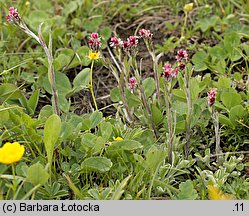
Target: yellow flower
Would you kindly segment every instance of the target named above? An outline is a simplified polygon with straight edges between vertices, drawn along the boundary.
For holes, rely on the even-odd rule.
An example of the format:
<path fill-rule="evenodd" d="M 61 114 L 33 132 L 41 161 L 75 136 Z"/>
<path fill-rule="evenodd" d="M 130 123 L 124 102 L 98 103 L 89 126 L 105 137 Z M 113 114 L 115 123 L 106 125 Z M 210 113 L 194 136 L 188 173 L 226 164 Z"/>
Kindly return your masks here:
<path fill-rule="evenodd" d="M 190 4 L 186 4 L 184 7 L 184 11 L 186 12 L 188 12 L 192 11 L 194 4 L 195 3 L 188 3 Z"/>
<path fill-rule="evenodd" d="M 88 58 L 92 60 L 98 60 L 100 55 L 100 52 L 93 52 L 92 49 L 89 53 Z"/>
<path fill-rule="evenodd" d="M 210 200 L 232 200 L 235 198 L 231 195 L 227 195 L 223 193 L 220 189 L 213 185 L 209 185 L 208 188 L 208 195 Z"/>
<path fill-rule="evenodd" d="M 121 137 L 117 137 L 112 139 L 115 141 L 122 141 L 124 139 Z"/>
<path fill-rule="evenodd" d="M 11 143 L 8 142 L 4 144 L 4 146 L 0 148 L 0 163 L 7 164 L 11 164 L 19 161 L 22 157 L 24 153 L 25 149 L 23 145 L 21 145 L 17 142 Z"/>

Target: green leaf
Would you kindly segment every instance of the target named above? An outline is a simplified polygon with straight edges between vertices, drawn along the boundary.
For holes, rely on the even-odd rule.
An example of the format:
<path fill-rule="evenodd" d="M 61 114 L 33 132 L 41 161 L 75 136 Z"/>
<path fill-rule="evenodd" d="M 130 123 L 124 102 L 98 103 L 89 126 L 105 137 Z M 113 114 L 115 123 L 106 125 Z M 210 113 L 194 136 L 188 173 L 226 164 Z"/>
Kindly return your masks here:
<path fill-rule="evenodd" d="M 86 68 L 84 69 L 78 74 L 77 75 L 74 79 L 73 81 L 74 91 L 77 92 L 83 89 L 88 87 L 90 80 L 90 68 Z"/>
<path fill-rule="evenodd" d="M 2 102 L 8 99 L 16 100 L 23 96 L 19 88 L 18 88 L 14 85 L 9 83 L 5 83 L 0 85 L 0 102 Z"/>
<path fill-rule="evenodd" d="M 192 63 L 193 61 L 195 71 L 202 71 L 207 69 L 208 68 L 205 62 L 205 60 L 206 60 L 208 56 L 205 51 L 200 51 L 198 52 L 197 52 L 194 54 L 192 58 Z"/>
<path fill-rule="evenodd" d="M 112 132 L 113 132 L 112 125 L 110 122 L 101 122 L 99 126 L 101 135 L 107 142 L 111 136 Z"/>
<path fill-rule="evenodd" d="M 32 29 L 33 30 L 37 31 L 39 25 L 43 22 L 49 20 L 50 17 L 48 13 L 44 11 L 40 10 L 33 10 L 35 11 L 30 11 L 29 16 L 27 20 L 29 25 Z"/>
<path fill-rule="evenodd" d="M 239 60 L 242 56 L 241 56 L 239 51 L 238 50 L 240 43 L 240 35 L 235 32 L 230 32 L 226 34 L 225 33 L 224 40 L 224 45 L 225 49 L 228 54 L 228 55 L 231 60 L 231 61 L 235 61 Z"/>
<path fill-rule="evenodd" d="M 226 108 L 230 110 L 233 107 L 237 105 L 241 104 L 242 99 L 241 98 L 240 94 L 235 92 L 223 92 L 221 95 L 221 99 L 222 103 L 226 106 Z"/>
<path fill-rule="evenodd" d="M 147 78 L 144 80 L 143 79 L 142 86 L 143 86 L 146 98 L 150 97 L 154 92 L 156 88 L 155 80 L 153 78 L 149 77 Z"/>
<path fill-rule="evenodd" d="M 61 129 L 61 121 L 59 116 L 55 114 L 53 114 L 47 119 L 44 128 L 44 143 L 47 155 L 47 159 L 50 166 L 52 165 L 52 160 L 54 149 L 54 147 L 59 137 Z"/>
<path fill-rule="evenodd" d="M 101 172 L 105 172 L 109 171 L 112 166 L 112 164 L 111 160 L 105 157 L 92 157 L 85 159 L 81 164 L 81 171 L 85 173 L 87 173 L 95 171 Z"/>
<path fill-rule="evenodd" d="M 91 124 L 91 128 L 94 128 L 102 121 L 103 117 L 103 113 L 99 111 L 95 111 L 91 114 L 90 118 Z"/>
<path fill-rule="evenodd" d="M 66 75 L 60 72 L 55 72 L 55 79 L 57 91 L 58 91 L 58 95 L 62 95 L 66 96 L 68 94 L 72 91 L 72 87 L 70 81 Z M 52 90 L 51 85 L 48 79 L 48 76 L 46 76 L 43 81 L 43 86 L 44 88 L 48 93 L 52 94 Z"/>
<path fill-rule="evenodd" d="M 88 66 L 91 62 L 91 60 L 87 57 L 89 53 L 89 48 L 87 46 L 84 46 L 80 47 L 77 51 L 77 52 L 81 60 L 82 65 L 84 66 Z"/>
<path fill-rule="evenodd" d="M 125 191 L 124 189 L 126 186 L 128 182 L 131 177 L 131 175 L 128 176 L 124 179 L 122 181 L 119 185 L 115 190 L 113 193 L 112 198 L 111 196 L 111 200 L 119 200 L 124 192 Z"/>
<path fill-rule="evenodd" d="M 231 122 L 229 118 L 222 114 L 219 114 L 219 121 L 220 123 L 230 127 L 234 128 L 234 126 Z"/>
<path fill-rule="evenodd" d="M 161 124 L 163 120 L 163 115 L 161 111 L 160 112 L 160 108 L 159 110 L 156 105 L 152 104 L 151 106 L 152 116 L 153 121 L 155 124 L 157 126 Z"/>
<path fill-rule="evenodd" d="M 45 105 L 40 111 L 38 119 L 41 120 L 47 119 L 47 118 L 53 114 L 53 107 L 49 105 Z"/>
<path fill-rule="evenodd" d="M 71 106 L 70 100 L 67 99 L 65 95 L 61 94 L 59 94 L 58 97 L 59 105 L 59 109 L 63 111 L 64 113 L 68 113 L 70 109 L 70 104 Z M 52 101 L 53 103 L 53 100 Z"/>
<path fill-rule="evenodd" d="M 147 166 L 153 174 L 156 170 L 157 170 L 159 165 L 162 164 L 162 163 L 166 157 L 166 151 L 157 147 L 154 144 L 149 150 L 146 155 L 146 164 Z"/>
<path fill-rule="evenodd" d="M 48 180 L 49 179 L 49 175 L 42 165 L 38 162 L 38 163 L 32 165 L 28 168 L 27 173 L 27 180 L 31 182 L 34 185 L 41 185 L 45 184 Z"/>
<path fill-rule="evenodd" d="M 81 150 L 85 151 L 86 152 L 91 151 L 94 146 L 95 142 L 96 144 L 97 136 L 91 133 L 87 133 L 82 136 L 81 145 Z"/>
<path fill-rule="evenodd" d="M 59 54 L 54 60 L 53 62 L 55 71 L 57 71 L 61 70 L 61 69 L 69 64 L 71 60 L 70 56 L 68 56 L 64 54 Z"/>
<path fill-rule="evenodd" d="M 220 89 L 223 89 L 230 88 L 232 82 L 230 78 L 223 76 L 221 77 L 220 77 L 216 85 L 214 85 Z"/>
<path fill-rule="evenodd" d="M 2 106 L 0 106 L 0 125 L 2 125 L 6 123 L 7 121 L 8 123 L 9 117 L 9 111 L 5 108 Z"/>
<path fill-rule="evenodd" d="M 72 13 L 76 11 L 78 7 L 78 3 L 77 5 L 76 1 L 70 1 L 69 3 L 65 5 L 62 11 L 62 12 L 65 16 L 66 17 L 67 17 Z"/>
<path fill-rule="evenodd" d="M 36 109 L 38 103 L 40 90 L 38 88 L 31 96 L 28 101 L 27 103 L 28 107 L 32 110 L 32 113 L 34 113 Z"/>
<path fill-rule="evenodd" d="M 120 91 L 118 87 L 114 87 L 111 91 L 110 93 L 111 99 L 113 102 L 118 102 L 122 100 L 121 97 Z"/>
<path fill-rule="evenodd" d="M 193 200 L 197 199 L 198 195 L 196 190 L 195 190 L 193 186 L 193 182 L 190 180 L 185 181 L 187 182 L 182 182 L 179 187 L 180 192 L 179 193 L 177 196 L 177 199 L 180 200 Z"/>
<path fill-rule="evenodd" d="M 212 58 L 214 57 L 218 59 L 226 59 L 227 57 L 227 53 L 223 46 L 220 44 L 219 44 L 215 46 L 210 48 L 208 51 Z"/>
<path fill-rule="evenodd" d="M 132 107 L 136 108 L 141 105 L 139 104 L 141 103 L 139 97 L 130 92 L 127 88 L 125 91 L 125 95 L 127 99 L 128 105 L 130 108 Z"/>
<path fill-rule="evenodd" d="M 139 142 L 132 140 L 124 140 L 120 141 L 113 141 L 111 145 L 108 147 L 108 151 L 120 151 L 124 150 L 131 151 L 142 148 L 143 146 Z"/>
<path fill-rule="evenodd" d="M 148 130 L 143 131 L 143 133 L 139 136 L 136 138 L 136 142 L 137 141 L 141 143 L 143 143 L 143 151 L 146 152 L 148 151 L 153 144 L 154 142 L 155 144 L 156 140 L 154 136 L 154 134 L 151 130 L 147 129 Z"/>
<path fill-rule="evenodd" d="M 185 115 L 187 112 L 188 111 L 187 104 L 186 102 L 182 102 L 177 100 L 175 101 L 174 101 L 172 105 L 172 109 L 176 111 L 176 113 L 178 113 L 180 115 Z"/>
<path fill-rule="evenodd" d="M 229 113 L 229 118 L 233 124 L 234 122 L 235 124 L 236 120 L 240 120 L 245 114 L 246 116 L 246 112 L 242 105 L 237 105 L 233 107 L 232 107 Z"/>

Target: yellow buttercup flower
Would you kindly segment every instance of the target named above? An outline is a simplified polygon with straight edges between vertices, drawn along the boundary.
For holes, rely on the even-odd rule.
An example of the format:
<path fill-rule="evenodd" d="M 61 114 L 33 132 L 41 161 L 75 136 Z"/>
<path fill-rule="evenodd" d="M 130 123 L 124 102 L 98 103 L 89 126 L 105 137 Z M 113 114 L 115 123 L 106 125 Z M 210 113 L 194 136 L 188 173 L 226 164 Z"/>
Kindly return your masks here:
<path fill-rule="evenodd" d="M 235 198 L 231 195 L 228 195 L 223 193 L 220 189 L 213 185 L 209 185 L 208 188 L 208 196 L 210 200 L 232 200 Z"/>
<path fill-rule="evenodd" d="M 100 56 L 100 52 L 99 51 L 97 52 L 93 52 L 92 49 L 89 53 L 88 58 L 92 60 L 98 60 Z"/>
<path fill-rule="evenodd" d="M 190 4 L 186 4 L 184 7 L 184 11 L 186 12 L 188 12 L 192 11 L 194 4 L 195 3 L 188 3 Z"/>
<path fill-rule="evenodd" d="M 121 137 L 117 137 L 112 139 L 115 141 L 122 141 L 124 139 Z"/>
<path fill-rule="evenodd" d="M 17 142 L 12 143 L 6 142 L 3 147 L 0 148 L 0 163 L 7 164 L 11 164 L 19 161 L 22 157 L 25 151 L 25 149 L 23 145 L 21 145 Z"/>

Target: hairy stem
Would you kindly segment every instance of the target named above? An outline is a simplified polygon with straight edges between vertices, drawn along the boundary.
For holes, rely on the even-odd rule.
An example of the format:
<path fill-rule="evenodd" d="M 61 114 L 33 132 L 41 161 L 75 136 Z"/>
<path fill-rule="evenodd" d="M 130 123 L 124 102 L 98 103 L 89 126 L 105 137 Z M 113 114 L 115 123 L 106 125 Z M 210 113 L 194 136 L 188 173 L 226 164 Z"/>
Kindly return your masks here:
<path fill-rule="evenodd" d="M 170 103 L 170 97 L 168 89 L 166 84 L 164 81 L 164 93 L 165 101 L 167 112 L 168 128 L 168 140 L 169 148 L 168 152 L 169 162 L 172 163 L 173 151 L 173 147 L 174 135 L 173 128 L 172 115 Z"/>
<path fill-rule="evenodd" d="M 212 107 L 212 116 L 215 132 L 215 139 L 216 143 L 215 152 L 217 156 L 217 163 L 219 160 L 219 156 L 221 152 L 220 149 L 220 141 L 219 126 L 219 119 L 218 115 L 215 111 L 213 105 Z"/>
<path fill-rule="evenodd" d="M 187 159 L 188 158 L 190 142 L 191 132 L 191 123 L 192 105 L 191 97 L 190 86 L 190 77 L 188 73 L 188 71 L 186 71 L 185 76 L 185 84 L 186 90 L 187 108 L 186 125 L 185 124 L 186 132 L 186 138 L 185 155 L 185 159 Z"/>

